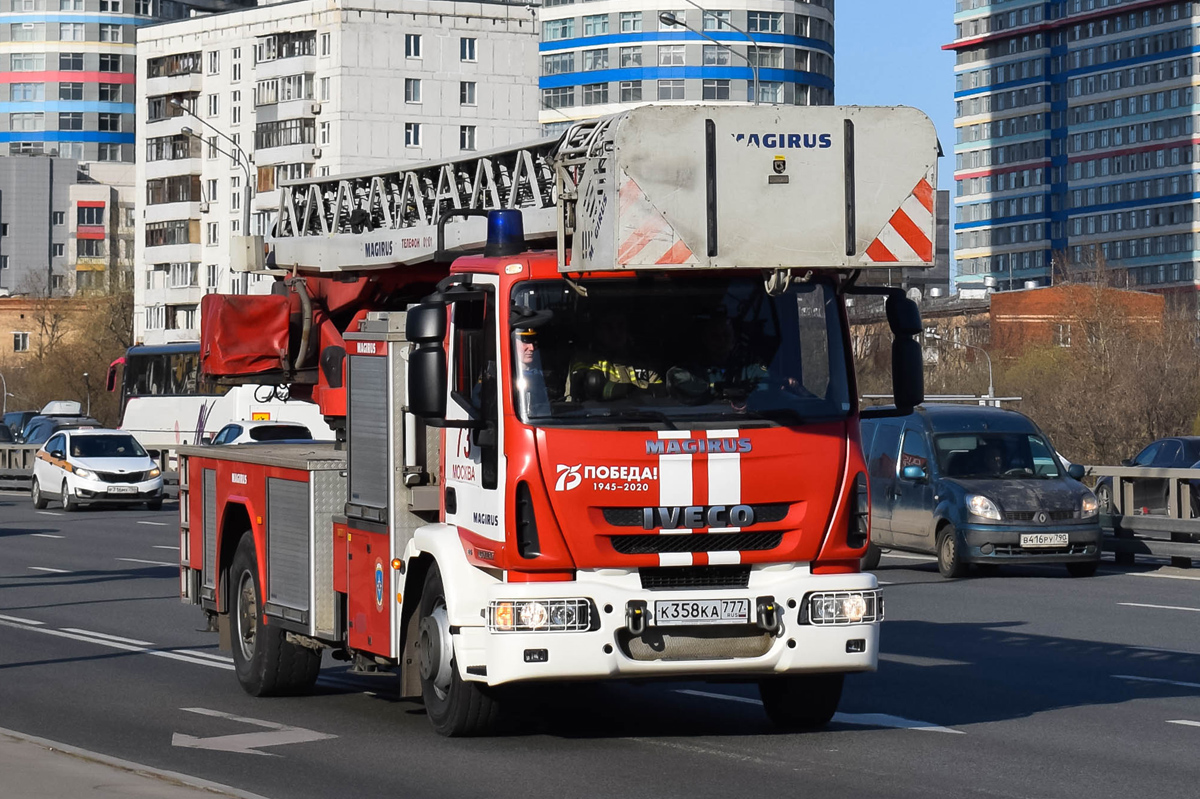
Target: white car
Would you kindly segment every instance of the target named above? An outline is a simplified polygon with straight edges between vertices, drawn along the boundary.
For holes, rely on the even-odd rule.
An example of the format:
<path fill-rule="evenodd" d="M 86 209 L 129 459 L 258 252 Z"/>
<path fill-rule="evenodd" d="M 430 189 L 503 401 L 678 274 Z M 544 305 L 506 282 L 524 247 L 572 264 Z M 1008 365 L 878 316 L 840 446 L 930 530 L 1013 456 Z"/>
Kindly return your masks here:
<path fill-rule="evenodd" d="M 58 432 L 51 436 L 38 452 L 34 462 L 32 496 L 34 507 L 44 509 L 52 498 L 60 501 L 65 511 L 73 511 L 83 504 L 130 504 L 145 503 L 152 511 L 161 508 L 164 497 L 162 476 L 159 468 L 133 436 L 123 431 L 102 429 L 72 429 Z"/>
<path fill-rule="evenodd" d="M 220 429 L 210 443 L 214 445 L 225 445 L 258 442 L 300 440 L 312 440 L 313 436 L 309 428 L 303 424 L 288 422 L 260 420 L 256 421 L 241 421 L 229 423 Z"/>

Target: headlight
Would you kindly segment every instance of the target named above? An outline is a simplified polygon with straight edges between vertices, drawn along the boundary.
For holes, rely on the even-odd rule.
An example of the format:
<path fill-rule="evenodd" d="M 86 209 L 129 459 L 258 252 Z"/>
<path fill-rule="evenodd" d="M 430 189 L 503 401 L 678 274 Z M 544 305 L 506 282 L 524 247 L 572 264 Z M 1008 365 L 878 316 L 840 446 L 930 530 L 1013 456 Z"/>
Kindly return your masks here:
<path fill-rule="evenodd" d="M 73 469 L 73 473 L 84 479 L 93 480 L 97 479 L 96 474 L 91 470 L 81 467 L 75 466 Z"/>
<path fill-rule="evenodd" d="M 1002 520 L 1002 516 L 998 508 L 994 502 L 985 496 L 979 495 L 971 495 L 967 497 L 967 504 L 971 514 L 980 517 L 1000 521 Z"/>
<path fill-rule="evenodd" d="M 152 468 L 148 474 L 150 478 L 155 478 L 161 475 L 161 470 L 157 468 Z"/>
<path fill-rule="evenodd" d="M 842 625 L 883 621 L 883 601 L 882 592 L 875 590 L 860 591 L 816 593 L 809 596 L 807 607 L 807 622 L 816 625 Z M 806 621 L 802 614 L 800 622 Z"/>
<path fill-rule="evenodd" d="M 585 598 L 517 600 L 494 601 L 489 604 L 488 627 L 491 632 L 559 632 L 586 631 L 591 629 L 592 602 Z"/>
<path fill-rule="evenodd" d="M 1083 497 L 1081 505 L 1081 518 L 1090 518 L 1096 516 L 1098 512 L 1098 501 L 1095 495 L 1090 492 Z"/>

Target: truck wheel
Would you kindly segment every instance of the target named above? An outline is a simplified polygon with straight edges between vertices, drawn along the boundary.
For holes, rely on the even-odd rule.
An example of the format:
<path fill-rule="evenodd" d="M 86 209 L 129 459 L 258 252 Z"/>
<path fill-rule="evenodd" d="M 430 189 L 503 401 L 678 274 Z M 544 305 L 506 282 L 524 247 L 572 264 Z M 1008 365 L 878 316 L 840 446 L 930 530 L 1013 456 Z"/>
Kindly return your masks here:
<path fill-rule="evenodd" d="M 860 567 L 862 571 L 873 571 L 878 568 L 881 559 L 882 551 L 874 542 L 869 542 L 866 552 L 861 561 Z"/>
<path fill-rule="evenodd" d="M 1081 562 L 1079 563 L 1069 563 L 1066 568 L 1071 577 L 1080 578 L 1084 578 L 1094 576 L 1097 571 L 1099 562 Z"/>
<path fill-rule="evenodd" d="M 47 508 L 48 503 L 41 490 L 38 480 L 34 477 L 31 488 L 31 496 L 34 508 L 39 510 Z"/>
<path fill-rule="evenodd" d="M 759 682 L 760 695 L 767 715 L 775 725 L 788 730 L 809 730 L 821 728 L 828 724 L 836 712 L 842 694 L 844 674 L 811 674 L 786 676 L 764 679 Z"/>
<path fill-rule="evenodd" d="M 948 578 L 960 578 L 966 576 L 969 566 L 961 559 L 961 547 L 955 530 L 952 525 L 946 525 L 939 534 L 938 543 L 938 568 L 941 575 Z"/>
<path fill-rule="evenodd" d="M 79 510 L 79 505 L 77 500 L 71 496 L 67 481 L 65 479 L 62 484 L 61 495 L 61 501 L 63 512 L 74 512 Z"/>
<path fill-rule="evenodd" d="M 481 735 L 490 731 L 498 717 L 498 703 L 484 684 L 462 680 L 454 659 L 444 588 L 438 567 L 434 564 L 427 575 L 420 604 L 417 648 L 423 699 L 428 717 L 438 734 L 451 737 Z"/>
<path fill-rule="evenodd" d="M 246 532 L 238 543 L 230 570 L 232 642 L 232 651 L 236 674 L 244 690 L 254 696 L 290 695 L 305 692 L 315 683 L 320 668 L 321 652 L 286 641 L 286 632 L 276 625 L 263 624 L 262 596 L 253 535 Z"/>

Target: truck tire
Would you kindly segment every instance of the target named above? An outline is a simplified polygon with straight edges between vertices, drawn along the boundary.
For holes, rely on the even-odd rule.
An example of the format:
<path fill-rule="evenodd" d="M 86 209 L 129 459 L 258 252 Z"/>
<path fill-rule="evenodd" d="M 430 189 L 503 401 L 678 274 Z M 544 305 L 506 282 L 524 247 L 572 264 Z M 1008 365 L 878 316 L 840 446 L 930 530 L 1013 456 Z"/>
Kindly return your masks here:
<path fill-rule="evenodd" d="M 35 477 L 32 482 L 31 491 L 31 495 L 33 506 L 37 509 L 41 510 L 46 508 L 48 504 L 47 500 L 43 494 L 38 480 Z"/>
<path fill-rule="evenodd" d="M 262 596 L 253 535 L 246 532 L 238 542 L 230 570 L 230 622 L 232 626 L 232 651 L 236 674 L 244 690 L 252 696 L 292 695 L 306 692 L 316 682 L 321 662 L 321 652 L 286 641 L 286 632 L 278 626 L 263 624 Z"/>
<path fill-rule="evenodd" d="M 828 724 L 836 712 L 842 694 L 844 674 L 830 674 L 791 675 L 764 679 L 759 682 L 759 689 L 764 708 L 771 721 L 778 727 L 788 730 L 811 730 L 821 728 Z"/>
<path fill-rule="evenodd" d="M 79 503 L 70 493 L 68 482 L 64 480 L 62 486 L 60 500 L 64 512 L 74 512 L 79 510 Z"/>
<path fill-rule="evenodd" d="M 953 525 L 947 524 L 939 531 L 937 554 L 939 571 L 942 576 L 948 578 L 960 578 L 967 575 L 969 567 L 967 563 L 962 560 L 960 543 Z"/>
<path fill-rule="evenodd" d="M 437 564 L 430 568 L 425 581 L 419 609 L 417 648 L 423 698 L 428 718 L 438 734 L 449 737 L 477 736 L 490 732 L 498 719 L 499 705 L 485 684 L 462 680 L 454 658 L 446 608 L 445 591 Z"/>
<path fill-rule="evenodd" d="M 869 542 L 866 552 L 861 561 L 860 567 L 862 571 L 873 571 L 878 568 L 881 559 L 882 551 L 874 542 Z"/>

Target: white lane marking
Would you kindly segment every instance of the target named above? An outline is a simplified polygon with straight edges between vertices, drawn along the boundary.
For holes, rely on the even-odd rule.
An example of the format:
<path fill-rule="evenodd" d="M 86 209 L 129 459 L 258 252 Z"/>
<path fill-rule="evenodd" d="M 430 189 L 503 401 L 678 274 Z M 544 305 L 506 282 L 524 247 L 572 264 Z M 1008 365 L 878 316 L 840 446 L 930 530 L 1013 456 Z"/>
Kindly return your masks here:
<path fill-rule="evenodd" d="M 1110 572 L 1108 573 L 1124 574 L 1128 576 L 1147 577 L 1151 577 L 1163 579 L 1170 579 L 1194 581 L 1200 581 L 1200 575 L 1165 574 L 1156 572 Z"/>
<path fill-rule="evenodd" d="M 146 641 L 128 638 L 77 628 L 62 628 L 65 632 L 76 633 L 81 635 L 92 636 L 107 640 L 142 646 L 154 646 L 153 642 Z"/>
<path fill-rule="evenodd" d="M 1114 678 L 1133 681 L 1159 684 L 1163 684 L 1181 687 L 1195 688 L 1200 689 L 1200 683 L 1188 682 L 1157 678 L 1152 678 L 1129 675 L 1121 675 L 1110 675 Z"/>
<path fill-rule="evenodd" d="M 893 558 L 929 562 L 936 562 L 936 557 L 924 555 L 894 552 L 882 553 L 882 557 L 887 558 Z"/>
<path fill-rule="evenodd" d="M 23 624 L 38 626 L 43 625 L 45 622 L 4 615 L 0 615 L 0 620 Z"/>
<path fill-rule="evenodd" d="M 965 732 L 922 721 L 908 719 L 887 714 L 872 713 L 864 714 L 835 713 L 832 722 L 858 726 L 882 727 L 954 734 L 965 734 Z M 686 689 L 676 689 L 677 693 L 757 705 L 762 705 L 761 700 L 724 694 Z"/>
<path fill-rule="evenodd" d="M 178 551 L 179 547 L 178 546 L 162 545 L 156 545 L 151 548 Z"/>
<path fill-rule="evenodd" d="M 203 708 L 182 708 L 183 711 L 212 717 L 221 718 L 268 729 L 269 732 L 246 733 L 200 738 L 180 733 L 173 733 L 172 746 L 265 756 L 271 754 L 257 750 L 261 747 L 310 742 L 336 738 L 337 736 L 273 722 L 239 716 Z"/>
<path fill-rule="evenodd" d="M 44 511 L 37 511 L 37 513 L 41 515 L 57 516 L 61 516 L 64 514 L 60 512 Z"/>
<path fill-rule="evenodd" d="M 28 569 L 32 570 L 50 573 L 63 574 L 67 574 L 71 573 L 69 570 L 65 570 L 47 567 L 40 567 L 32 566 Z"/>
<path fill-rule="evenodd" d="M 177 563 L 156 561 L 131 558 L 116 558 L 117 561 L 120 561 L 133 563 L 169 567 L 176 567 L 180 565 Z"/>
<path fill-rule="evenodd" d="M 972 664 L 967 662 L 946 659 L 890 653 L 879 653 L 879 660 L 901 664 L 922 667 L 967 666 Z"/>
<path fill-rule="evenodd" d="M 35 537 L 39 537 L 51 539 L 63 539 L 65 536 L 43 533 L 32 533 L 31 536 Z"/>
<path fill-rule="evenodd" d="M 218 655 L 211 653 L 195 650 L 175 650 L 183 654 L 204 658 L 223 663 L 233 663 L 233 658 L 226 656 Z"/>
<path fill-rule="evenodd" d="M 1200 608 L 1179 606 L 1162 605 L 1139 603 L 1121 602 L 1117 605 L 1123 606 L 1155 609 L 1176 610 L 1183 611 L 1196 612 L 1200 613 Z"/>
<path fill-rule="evenodd" d="M 50 628 L 39 627 L 0 620 L 0 625 L 49 635 L 111 648 L 123 651 L 150 655 L 192 664 L 196 664 L 229 670 L 234 670 L 233 664 L 227 664 L 180 654 L 172 650 L 157 649 L 92 637 Z"/>
<path fill-rule="evenodd" d="M 1188 720 L 1181 720 L 1169 720 L 1165 723 L 1173 724 L 1189 726 L 1200 727 L 1200 721 Z"/>
<path fill-rule="evenodd" d="M 136 523 L 143 525 L 160 526 L 167 526 L 168 523 L 160 522 L 141 520 Z"/>

